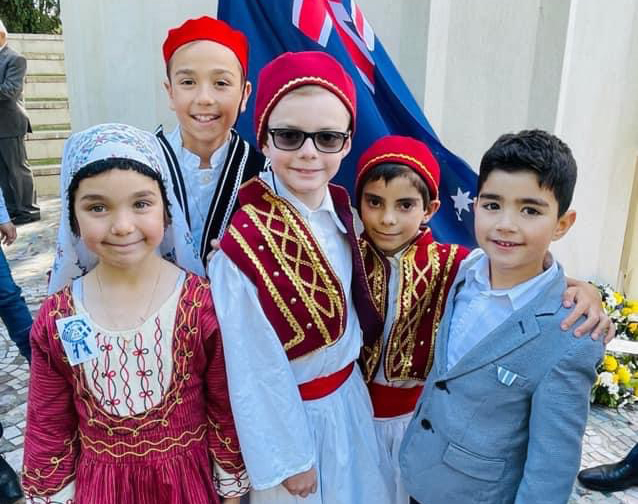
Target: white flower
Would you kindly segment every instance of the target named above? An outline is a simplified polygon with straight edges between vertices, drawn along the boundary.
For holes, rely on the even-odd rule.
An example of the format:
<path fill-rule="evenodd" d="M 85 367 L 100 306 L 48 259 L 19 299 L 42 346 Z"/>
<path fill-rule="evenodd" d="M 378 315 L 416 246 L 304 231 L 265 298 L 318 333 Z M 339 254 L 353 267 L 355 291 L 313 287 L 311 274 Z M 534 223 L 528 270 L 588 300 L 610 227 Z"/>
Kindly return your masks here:
<path fill-rule="evenodd" d="M 618 384 L 616 384 L 612 383 L 609 387 L 608 385 L 608 393 L 616 398 L 618 398 L 619 387 Z"/>
<path fill-rule="evenodd" d="M 608 372 L 603 372 L 599 374 L 599 381 L 601 385 L 609 389 L 610 389 L 610 387 L 614 385 L 618 388 L 617 386 L 618 385 L 613 383 L 613 377 L 612 373 Z"/>

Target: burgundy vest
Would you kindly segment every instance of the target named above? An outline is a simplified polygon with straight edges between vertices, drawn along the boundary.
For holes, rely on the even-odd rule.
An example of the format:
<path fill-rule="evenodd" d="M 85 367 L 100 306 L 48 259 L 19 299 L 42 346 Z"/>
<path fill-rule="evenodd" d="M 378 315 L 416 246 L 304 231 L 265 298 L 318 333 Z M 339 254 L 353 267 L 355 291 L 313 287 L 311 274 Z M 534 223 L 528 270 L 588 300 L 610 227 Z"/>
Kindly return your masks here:
<path fill-rule="evenodd" d="M 221 249 L 255 285 L 262 309 L 276 332 L 290 361 L 305 356 L 336 343 L 343 334 L 348 317 L 344 288 L 352 288 L 354 303 L 362 328 L 374 333 L 383 323 L 374 308 L 366 282 L 363 261 L 354 230 L 354 221 L 347 192 L 341 186 L 329 185 L 336 213 L 347 230 L 347 236 L 352 248 L 352 286 L 343 286 L 303 218 L 291 203 L 275 194 L 266 183 L 256 177 L 242 185 L 239 194 L 240 208 L 235 214 L 221 244 Z"/>
<path fill-rule="evenodd" d="M 385 353 L 382 357 L 383 331 L 368 335 L 364 333 L 364 344 L 359 361 L 366 381 L 371 381 L 377 373 L 378 366 L 382 363 L 387 381 L 412 380 L 424 381 L 432 365 L 436 333 L 449 291 L 461 262 L 468 254 L 469 250 L 459 245 L 441 244 L 433 240 L 431 231 L 427 229 L 403 252 L 399 265 L 399 286 L 396 300 L 387 300 L 390 265 L 385 257 L 364 234 L 360 241 L 365 265 L 367 279 L 376 311 L 381 317 L 386 315 L 388 302 L 397 302 L 397 308 Z"/>

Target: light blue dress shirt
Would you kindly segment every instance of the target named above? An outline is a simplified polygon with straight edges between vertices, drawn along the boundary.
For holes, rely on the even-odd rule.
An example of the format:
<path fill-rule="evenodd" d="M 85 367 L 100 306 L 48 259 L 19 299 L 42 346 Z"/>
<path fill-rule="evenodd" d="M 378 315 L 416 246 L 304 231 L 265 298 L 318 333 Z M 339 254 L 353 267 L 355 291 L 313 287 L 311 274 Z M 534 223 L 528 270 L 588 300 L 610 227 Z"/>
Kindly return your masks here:
<path fill-rule="evenodd" d="M 6 204 L 3 195 L 2 191 L 0 189 L 0 224 L 8 223 L 11 220 L 7 210 Z"/>
<path fill-rule="evenodd" d="M 552 265 L 542 273 L 520 284 L 508 289 L 492 289 L 489 274 L 489 259 L 482 249 L 475 249 L 466 260 L 479 256 L 479 260 L 466 271 L 464 282 L 455 296 L 448 348 L 448 370 L 452 368 L 461 358 L 486 336 L 500 325 L 513 313 L 523 307 L 551 282 L 558 273 L 558 267 L 556 261 L 552 261 Z"/>

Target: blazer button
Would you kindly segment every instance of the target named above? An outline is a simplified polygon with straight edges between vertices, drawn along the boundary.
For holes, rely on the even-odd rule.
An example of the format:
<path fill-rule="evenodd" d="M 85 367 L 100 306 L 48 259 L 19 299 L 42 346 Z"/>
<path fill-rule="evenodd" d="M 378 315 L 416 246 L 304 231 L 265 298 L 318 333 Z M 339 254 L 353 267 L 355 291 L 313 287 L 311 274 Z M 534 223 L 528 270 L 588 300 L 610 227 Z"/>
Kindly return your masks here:
<path fill-rule="evenodd" d="M 430 430 L 432 427 L 431 423 L 428 419 L 424 418 L 421 421 L 421 425 L 424 430 Z"/>

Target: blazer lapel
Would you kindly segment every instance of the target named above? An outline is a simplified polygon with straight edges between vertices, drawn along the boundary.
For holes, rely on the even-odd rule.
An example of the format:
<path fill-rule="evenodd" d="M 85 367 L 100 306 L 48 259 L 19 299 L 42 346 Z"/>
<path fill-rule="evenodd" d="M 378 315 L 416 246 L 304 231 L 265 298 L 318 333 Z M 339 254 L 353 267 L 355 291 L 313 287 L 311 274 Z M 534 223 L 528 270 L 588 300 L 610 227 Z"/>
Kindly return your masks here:
<path fill-rule="evenodd" d="M 515 312 L 492 332 L 484 337 L 479 343 L 460 359 L 456 365 L 448 371 L 446 354 L 444 360 L 445 364 L 441 371 L 441 379 L 451 379 L 468 373 L 484 366 L 511 352 L 539 335 L 540 331 L 537 317 L 554 314 L 561 308 L 561 298 L 566 286 L 562 269 L 559 265 L 559 271 L 554 281 L 544 289 L 526 306 Z M 443 346 L 447 355 L 447 345 L 448 335 Z"/>

